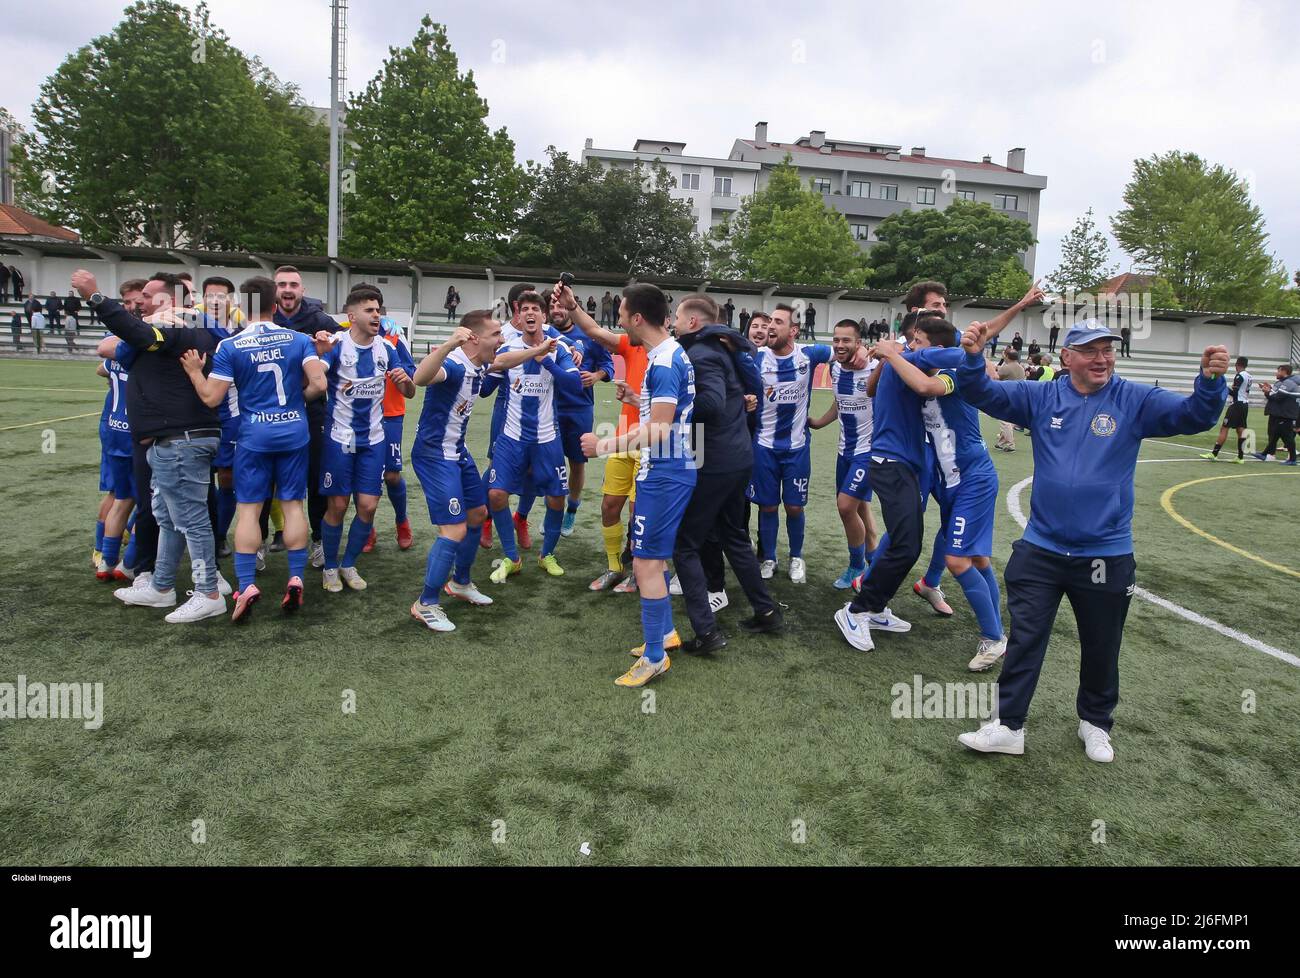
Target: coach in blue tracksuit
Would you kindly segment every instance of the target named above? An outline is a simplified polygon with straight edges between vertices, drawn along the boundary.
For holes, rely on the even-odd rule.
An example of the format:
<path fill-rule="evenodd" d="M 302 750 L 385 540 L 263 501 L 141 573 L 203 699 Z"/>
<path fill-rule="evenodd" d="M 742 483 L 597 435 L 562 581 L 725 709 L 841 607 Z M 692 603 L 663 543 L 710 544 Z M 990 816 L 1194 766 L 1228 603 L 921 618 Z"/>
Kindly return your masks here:
<path fill-rule="evenodd" d="M 1030 517 L 1022 539 L 1015 542 L 1004 576 L 1011 625 L 1005 661 L 999 680 L 999 715 L 976 731 L 960 735 L 959 742 L 974 751 L 1023 754 L 1025 720 L 1061 599 L 1067 597 L 1074 611 L 1082 647 L 1078 696 L 1079 732 L 1090 760 L 1108 762 L 1114 758 L 1108 736 L 1119 695 L 1118 663 L 1124 623 L 1136 584 L 1132 534 L 1135 465 L 1143 438 L 1200 433 L 1215 425 L 1226 399 L 1227 348 L 1220 346 L 1205 347 L 1191 396 L 1114 377 L 1116 335 L 1094 319 L 1078 323 L 1067 332 L 1061 354 L 1064 371 L 1053 382 L 991 381 L 984 370 L 985 327 L 974 322 L 961 341 L 967 355 L 957 374 L 962 396 L 985 413 L 1032 431 L 1034 478 Z"/>

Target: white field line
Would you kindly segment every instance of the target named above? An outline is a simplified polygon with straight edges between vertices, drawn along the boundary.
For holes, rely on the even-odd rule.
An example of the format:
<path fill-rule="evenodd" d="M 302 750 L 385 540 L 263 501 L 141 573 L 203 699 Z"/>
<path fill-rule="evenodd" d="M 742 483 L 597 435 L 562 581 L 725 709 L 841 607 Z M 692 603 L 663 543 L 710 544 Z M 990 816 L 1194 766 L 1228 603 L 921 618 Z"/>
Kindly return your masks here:
<path fill-rule="evenodd" d="M 1240 643 L 1295 667 L 1300 668 L 1300 657 L 1267 644 L 1245 633 L 1183 607 L 1143 588 L 1136 587 L 1134 595 L 1196 624 L 1203 626 Z M 1033 481 L 1031 476 L 1013 485 L 1008 492 L 1007 501 L 1008 511 L 1022 529 L 1026 526 L 1027 520 L 1020 503 L 1021 492 Z M 1158 460 L 1140 460 L 1139 464 L 1145 462 Z"/>

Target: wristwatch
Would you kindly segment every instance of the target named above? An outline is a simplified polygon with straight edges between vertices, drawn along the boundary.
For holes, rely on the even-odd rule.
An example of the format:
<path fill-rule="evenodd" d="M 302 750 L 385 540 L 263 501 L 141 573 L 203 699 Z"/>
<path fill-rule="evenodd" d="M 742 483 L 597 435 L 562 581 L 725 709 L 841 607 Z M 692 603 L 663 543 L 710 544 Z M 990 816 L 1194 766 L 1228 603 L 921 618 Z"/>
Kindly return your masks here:
<path fill-rule="evenodd" d="M 91 295 L 87 301 L 88 305 L 92 308 L 98 308 L 106 298 L 102 293 L 96 291 Z"/>

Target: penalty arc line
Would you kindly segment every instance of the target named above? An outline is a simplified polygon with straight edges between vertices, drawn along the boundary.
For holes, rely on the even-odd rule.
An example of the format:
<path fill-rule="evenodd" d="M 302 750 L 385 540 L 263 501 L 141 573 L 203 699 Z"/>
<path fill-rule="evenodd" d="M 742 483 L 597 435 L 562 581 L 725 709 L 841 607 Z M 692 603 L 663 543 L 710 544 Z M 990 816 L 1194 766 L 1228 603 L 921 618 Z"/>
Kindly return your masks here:
<path fill-rule="evenodd" d="M 1300 657 L 1267 644 L 1253 637 L 1179 605 L 1140 587 L 1134 589 L 1135 596 L 1175 614 L 1187 620 L 1210 629 L 1249 647 L 1300 669 Z M 1029 476 L 1012 486 L 1008 493 L 1006 506 L 1009 512 L 1023 530 L 1027 521 L 1020 503 L 1020 494 L 1034 479 Z"/>

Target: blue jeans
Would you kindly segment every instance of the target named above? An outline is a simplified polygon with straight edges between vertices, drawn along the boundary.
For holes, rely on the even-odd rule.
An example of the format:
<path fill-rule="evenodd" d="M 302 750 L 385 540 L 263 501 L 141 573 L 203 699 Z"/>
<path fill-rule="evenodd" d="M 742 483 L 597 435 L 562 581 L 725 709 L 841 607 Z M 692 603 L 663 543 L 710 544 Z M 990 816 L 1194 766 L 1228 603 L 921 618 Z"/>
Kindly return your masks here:
<path fill-rule="evenodd" d="M 152 508 L 159 527 L 159 539 L 153 584 L 157 590 L 166 591 L 174 587 L 177 567 L 183 550 L 188 545 L 192 563 L 192 576 L 197 592 L 209 594 L 217 590 L 217 570 L 215 542 L 207 504 L 212 465 L 219 447 L 219 437 L 204 437 L 190 440 L 180 439 L 165 445 L 153 444 L 148 448 L 148 459 L 152 469 Z"/>

